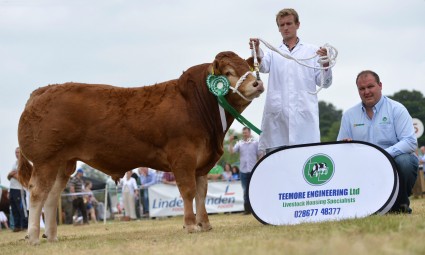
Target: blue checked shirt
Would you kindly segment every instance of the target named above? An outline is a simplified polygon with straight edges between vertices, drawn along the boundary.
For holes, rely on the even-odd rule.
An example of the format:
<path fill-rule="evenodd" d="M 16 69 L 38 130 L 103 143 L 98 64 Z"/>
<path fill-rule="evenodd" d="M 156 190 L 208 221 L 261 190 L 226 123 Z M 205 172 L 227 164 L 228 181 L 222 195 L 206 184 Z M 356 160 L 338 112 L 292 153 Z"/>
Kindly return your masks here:
<path fill-rule="evenodd" d="M 365 141 L 376 145 L 384 149 L 393 157 L 407 153 L 413 153 L 417 147 L 417 141 L 413 125 L 412 119 L 406 108 L 401 104 L 384 96 L 382 96 L 379 102 L 374 106 L 373 110 L 374 114 L 372 119 L 369 118 L 362 103 L 355 106 L 346 111 L 342 118 L 341 125 L 337 140 L 341 140 L 347 138 L 360 141 Z"/>

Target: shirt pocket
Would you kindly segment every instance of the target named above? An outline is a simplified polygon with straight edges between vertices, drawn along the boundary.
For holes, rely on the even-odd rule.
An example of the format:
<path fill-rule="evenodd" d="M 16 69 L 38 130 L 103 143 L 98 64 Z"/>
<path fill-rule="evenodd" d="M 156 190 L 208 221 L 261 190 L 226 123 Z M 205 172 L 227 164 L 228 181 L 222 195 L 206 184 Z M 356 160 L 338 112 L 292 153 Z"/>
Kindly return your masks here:
<path fill-rule="evenodd" d="M 376 140 L 377 138 L 377 143 L 385 147 L 389 147 L 393 145 L 397 142 L 397 139 L 394 126 L 390 123 L 380 123 L 382 124 L 378 124 L 375 131 L 377 135 Z"/>

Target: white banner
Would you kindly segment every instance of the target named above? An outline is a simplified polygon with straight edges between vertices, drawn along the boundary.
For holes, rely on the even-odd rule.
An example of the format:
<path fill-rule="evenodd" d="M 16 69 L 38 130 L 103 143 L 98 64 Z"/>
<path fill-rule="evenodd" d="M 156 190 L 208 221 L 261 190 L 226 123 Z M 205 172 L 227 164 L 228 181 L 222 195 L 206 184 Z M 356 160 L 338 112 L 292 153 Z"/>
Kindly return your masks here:
<path fill-rule="evenodd" d="M 205 201 L 206 207 L 208 213 L 214 213 L 244 211 L 243 200 L 243 192 L 240 181 L 235 182 L 209 182 L 207 196 Z M 156 217 L 182 215 L 184 214 L 183 200 L 176 185 L 158 184 L 149 187 L 149 217 Z M 196 209 L 194 200 L 194 209 Z"/>
<path fill-rule="evenodd" d="M 248 191 L 250 202 L 255 217 L 262 223 L 276 225 L 281 225 L 365 217 L 374 214 L 384 214 L 391 208 L 398 194 L 398 176 L 395 166 L 390 155 L 381 149 L 373 145 L 361 142 L 352 142 L 348 143 L 334 142 L 335 143 L 309 144 L 299 146 L 287 147 L 269 154 L 258 163 L 254 169 Z"/>

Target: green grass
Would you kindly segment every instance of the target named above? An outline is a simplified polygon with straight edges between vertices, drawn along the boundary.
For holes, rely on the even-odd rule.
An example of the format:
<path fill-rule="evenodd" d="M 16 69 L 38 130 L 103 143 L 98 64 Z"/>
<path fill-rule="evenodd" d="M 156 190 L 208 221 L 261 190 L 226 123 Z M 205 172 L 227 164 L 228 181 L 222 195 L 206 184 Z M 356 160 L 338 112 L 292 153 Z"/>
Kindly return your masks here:
<path fill-rule="evenodd" d="M 157 220 L 148 220 L 128 222 L 108 222 L 105 226 L 101 223 L 78 227 L 63 225 L 58 228 L 59 242 L 55 243 L 49 243 L 43 240 L 39 246 L 34 247 L 27 244 L 23 239 L 25 233 L 14 233 L 4 230 L 0 232 L 0 254 L 41 254 L 45 255 L 64 254 L 80 255 L 85 254 L 171 254 L 175 255 L 186 254 L 218 254 L 222 255 L 233 254 L 241 255 L 254 254 L 339 254 L 347 255 L 354 254 L 425 254 L 425 199 L 417 199 L 412 201 L 413 215 L 396 215 L 376 216 L 360 219 L 289 226 L 264 226 L 253 217 L 239 214 L 209 216 L 213 227 L 212 231 L 193 234 L 186 234 L 182 228 L 183 222 L 182 217 Z"/>

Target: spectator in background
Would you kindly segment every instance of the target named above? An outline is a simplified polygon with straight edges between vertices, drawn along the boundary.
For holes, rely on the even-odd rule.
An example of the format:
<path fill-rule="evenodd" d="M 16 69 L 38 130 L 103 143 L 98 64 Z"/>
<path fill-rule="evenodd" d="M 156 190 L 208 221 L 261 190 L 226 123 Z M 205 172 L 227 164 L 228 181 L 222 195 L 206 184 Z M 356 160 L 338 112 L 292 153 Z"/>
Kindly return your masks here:
<path fill-rule="evenodd" d="M 96 211 L 95 209 L 98 203 L 98 202 L 94 196 L 94 195 L 91 189 L 92 187 L 92 182 L 88 181 L 86 181 L 85 184 L 85 192 L 84 199 L 86 203 L 86 206 L 88 214 L 93 222 L 97 224 Z"/>
<path fill-rule="evenodd" d="M 3 211 L 0 211 L 0 230 L 1 228 L 1 224 L 3 224 L 7 230 L 8 229 L 9 229 L 8 223 L 8 219 L 7 218 Z"/>
<path fill-rule="evenodd" d="M 164 172 L 162 171 L 156 170 L 156 182 L 155 182 L 156 184 L 161 183 L 162 183 L 163 179 Z"/>
<path fill-rule="evenodd" d="M 70 185 L 70 191 L 73 202 L 72 200 L 73 207 L 72 212 L 73 217 L 78 209 L 80 211 L 83 218 L 83 224 L 88 224 L 88 220 L 86 206 L 84 203 L 83 194 L 82 194 L 84 190 L 84 182 L 83 178 L 84 172 L 82 169 L 78 169 L 76 174 L 71 178 Z M 77 218 L 78 220 L 78 215 Z"/>
<path fill-rule="evenodd" d="M 419 160 L 419 164 L 422 164 L 422 166 L 425 162 L 425 146 L 421 146 L 420 149 L 420 154 L 418 156 Z"/>
<path fill-rule="evenodd" d="M 125 175 L 121 180 L 122 190 L 123 205 L 125 212 L 125 216 L 129 219 L 133 220 L 137 219 L 136 215 L 135 206 L 135 201 L 139 194 L 137 185 L 136 181 L 132 176 L 133 171 L 127 171 Z"/>
<path fill-rule="evenodd" d="M 162 178 L 162 182 L 165 184 L 176 185 L 176 180 L 174 174 L 171 172 L 164 172 Z"/>
<path fill-rule="evenodd" d="M 217 181 L 222 179 L 222 175 L 224 170 L 223 171 L 223 167 L 217 164 L 210 170 L 210 171 L 207 176 L 208 179 L 210 180 Z"/>
<path fill-rule="evenodd" d="M 356 79 L 356 83 L 361 102 L 346 111 L 342 117 L 339 133 L 337 139 L 348 141 L 352 140 L 365 141 L 376 145 L 382 148 L 392 156 L 399 171 L 399 190 L 397 198 L 393 206 L 390 211 L 398 213 L 411 213 L 410 202 L 409 197 L 412 193 L 412 189 L 416 181 L 418 169 L 418 158 L 414 153 L 417 146 L 417 140 L 414 129 L 412 119 L 408 111 L 402 104 L 382 95 L 382 84 L 377 73 L 367 70 L 359 73 Z"/>
<path fill-rule="evenodd" d="M 233 179 L 232 171 L 231 166 L 229 163 L 226 163 L 224 169 L 224 171 L 222 175 L 222 179 L 225 181 L 232 181 Z"/>
<path fill-rule="evenodd" d="M 25 192 L 22 186 L 18 180 L 18 172 L 17 168 L 20 151 L 19 147 L 15 149 L 15 155 L 17 160 L 11 172 L 8 174 L 7 179 L 10 181 L 9 198 L 12 211 L 12 215 L 14 223 L 14 227 L 13 232 L 25 231 L 28 227 L 28 220 L 25 207 L 26 207 L 25 200 Z"/>
<path fill-rule="evenodd" d="M 232 166 L 232 178 L 235 180 L 239 180 L 240 178 L 239 168 L 235 165 L 236 166 Z"/>
<path fill-rule="evenodd" d="M 229 150 L 231 154 L 239 152 L 240 154 L 240 174 L 241 184 L 243 189 L 244 195 L 244 207 L 245 209 L 244 214 L 251 214 L 251 209 L 249 205 L 247 190 L 247 186 L 251 178 L 251 172 L 255 165 L 260 155 L 258 148 L 258 142 L 253 139 L 251 135 L 251 130 L 245 126 L 242 131 L 242 140 L 238 141 L 233 147 L 234 136 L 229 137 Z"/>
<path fill-rule="evenodd" d="M 148 188 L 153 185 L 157 183 L 156 173 L 148 168 L 146 167 L 138 167 L 139 177 L 141 181 L 141 185 L 143 196 L 142 195 L 143 207 L 143 214 L 146 218 L 149 214 L 149 205 L 148 192 Z"/>

